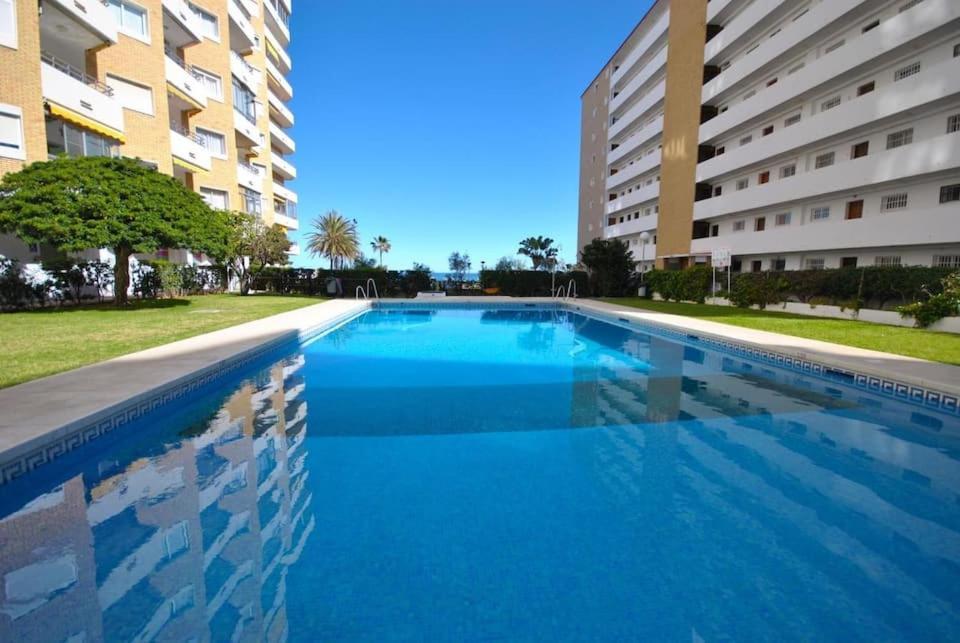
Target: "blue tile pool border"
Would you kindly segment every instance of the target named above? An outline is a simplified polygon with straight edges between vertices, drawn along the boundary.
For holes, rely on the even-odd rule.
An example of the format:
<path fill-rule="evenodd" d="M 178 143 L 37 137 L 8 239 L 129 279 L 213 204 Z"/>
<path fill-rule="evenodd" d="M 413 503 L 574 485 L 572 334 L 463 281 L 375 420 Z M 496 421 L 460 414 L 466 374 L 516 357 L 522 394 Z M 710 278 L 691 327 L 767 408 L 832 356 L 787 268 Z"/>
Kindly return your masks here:
<path fill-rule="evenodd" d="M 93 416 L 80 419 L 59 429 L 50 441 L 20 456 L 5 461 L 0 453 L 0 486 L 43 466 L 168 404 L 177 401 L 236 372 L 284 345 L 302 343 L 333 331 L 372 310 L 411 310 L 426 309 L 449 310 L 550 310 L 560 312 L 573 312 L 604 322 L 727 354 L 746 358 L 848 385 L 892 399 L 960 417 L 960 401 L 957 396 L 908 383 L 858 372 L 757 347 L 746 343 L 678 330 L 653 322 L 624 317 L 622 312 L 598 310 L 570 302 L 470 302 L 396 301 L 375 303 L 371 308 L 345 313 L 308 329 L 292 331 L 158 388 L 150 390 Z"/>

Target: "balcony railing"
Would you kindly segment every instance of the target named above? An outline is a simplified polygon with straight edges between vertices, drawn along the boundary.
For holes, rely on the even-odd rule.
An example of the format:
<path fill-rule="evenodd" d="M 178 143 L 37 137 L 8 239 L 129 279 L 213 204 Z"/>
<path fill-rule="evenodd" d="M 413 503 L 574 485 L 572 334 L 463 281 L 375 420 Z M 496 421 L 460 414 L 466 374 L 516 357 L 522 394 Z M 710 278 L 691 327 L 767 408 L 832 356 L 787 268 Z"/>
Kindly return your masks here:
<path fill-rule="evenodd" d="M 61 72 L 108 96 L 113 96 L 114 92 L 113 88 L 101 82 L 94 77 L 89 75 L 66 62 L 47 52 L 41 52 L 41 61 Z"/>
<path fill-rule="evenodd" d="M 198 73 L 195 69 L 176 54 L 175 50 L 169 47 L 165 47 L 165 55 L 180 67 L 186 71 L 196 80 L 202 82 L 204 79 L 202 75 Z"/>
<path fill-rule="evenodd" d="M 235 51 L 231 50 L 231 54 L 232 58 L 242 65 L 246 72 L 254 76 L 259 76 L 259 71 L 244 58 L 240 54 Z"/>
<path fill-rule="evenodd" d="M 205 148 L 205 139 L 197 134 L 196 132 L 191 132 L 189 129 L 177 124 L 171 123 L 170 126 L 170 130 L 175 132 Z"/>
<path fill-rule="evenodd" d="M 274 209 L 275 213 L 296 220 L 298 219 L 297 212 L 297 204 L 286 200 L 276 200 L 274 203 Z"/>

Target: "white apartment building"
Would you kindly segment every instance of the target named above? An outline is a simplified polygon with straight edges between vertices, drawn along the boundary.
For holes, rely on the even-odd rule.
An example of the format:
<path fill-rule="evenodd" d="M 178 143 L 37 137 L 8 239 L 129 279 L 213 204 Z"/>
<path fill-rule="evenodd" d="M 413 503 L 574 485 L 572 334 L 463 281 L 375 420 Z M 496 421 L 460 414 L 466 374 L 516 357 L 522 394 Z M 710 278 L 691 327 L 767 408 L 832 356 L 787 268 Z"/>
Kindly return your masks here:
<path fill-rule="evenodd" d="M 773 270 L 874 265 L 960 266 L 960 4 L 955 0 L 812 0 L 797 2 L 766 0 L 714 0 L 702 3 L 707 16 L 700 79 L 691 74 L 691 47 L 670 35 L 690 17 L 670 16 L 670 2 L 658 2 L 600 75 L 607 79 L 604 193 L 589 184 L 598 170 L 582 155 L 580 246 L 597 237 L 627 240 L 637 258 L 655 256 L 659 265 L 678 266 L 707 262 L 714 250 L 731 250 L 736 270 Z M 685 92 L 696 82 L 699 100 L 695 111 Z M 584 140 L 597 120 L 585 117 Z M 696 159 L 692 178 L 682 159 Z M 649 234 L 649 244 L 643 247 L 640 234 Z M 692 198 L 682 187 L 693 182 Z M 600 198 L 605 206 L 601 214 L 595 206 Z M 684 2 L 684 13 L 698 10 Z"/>

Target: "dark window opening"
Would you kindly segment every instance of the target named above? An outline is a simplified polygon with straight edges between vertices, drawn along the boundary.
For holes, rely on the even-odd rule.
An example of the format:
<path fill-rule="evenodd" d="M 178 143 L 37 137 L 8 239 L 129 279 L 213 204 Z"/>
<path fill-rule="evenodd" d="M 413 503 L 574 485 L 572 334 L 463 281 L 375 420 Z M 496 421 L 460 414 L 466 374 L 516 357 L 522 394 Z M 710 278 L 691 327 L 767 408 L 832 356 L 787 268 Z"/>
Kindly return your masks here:
<path fill-rule="evenodd" d="M 865 84 L 858 87 L 857 92 L 857 97 L 862 96 L 871 92 L 875 90 L 875 81 L 870 82 Z"/>
<path fill-rule="evenodd" d="M 851 158 L 856 159 L 867 156 L 869 152 L 869 141 L 864 141 L 853 146 L 851 152 Z"/>
<path fill-rule="evenodd" d="M 863 217 L 863 208 L 864 204 L 863 200 L 856 200 L 856 201 L 847 202 L 845 218 L 848 220 L 859 219 Z"/>
<path fill-rule="evenodd" d="M 841 260 L 841 268 L 853 268 L 857 267 L 858 259 L 857 257 L 843 257 Z"/>

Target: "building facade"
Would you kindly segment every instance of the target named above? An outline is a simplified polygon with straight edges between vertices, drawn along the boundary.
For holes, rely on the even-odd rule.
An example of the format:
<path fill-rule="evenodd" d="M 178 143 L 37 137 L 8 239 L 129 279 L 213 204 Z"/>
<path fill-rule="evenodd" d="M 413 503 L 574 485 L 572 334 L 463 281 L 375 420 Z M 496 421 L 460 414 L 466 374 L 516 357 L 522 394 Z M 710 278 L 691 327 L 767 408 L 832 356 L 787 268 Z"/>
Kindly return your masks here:
<path fill-rule="evenodd" d="M 297 230 L 296 195 L 287 184 L 297 176 L 289 157 L 296 146 L 287 129 L 294 125 L 294 116 L 287 104 L 291 99 L 289 42 L 290 0 L 0 0 L 0 174 L 20 169 L 24 164 L 59 156 L 120 155 L 137 159 L 175 178 L 201 195 L 212 207 L 243 211 L 292 231 Z M 0 239 L 0 254 L 28 263 L 41 259 L 45 250 L 8 237 Z M 158 254 L 175 261 L 191 263 L 205 260 L 181 249 L 168 249 Z"/>
<path fill-rule="evenodd" d="M 960 267 L 960 5 L 954 0 L 780 0 L 698 0 L 681 3 L 659 0 L 584 93 L 579 246 L 598 238 L 625 240 L 647 270 L 654 265 L 671 268 L 709 262 L 714 251 L 731 251 L 734 271 L 782 270 L 858 266 L 915 265 Z"/>

